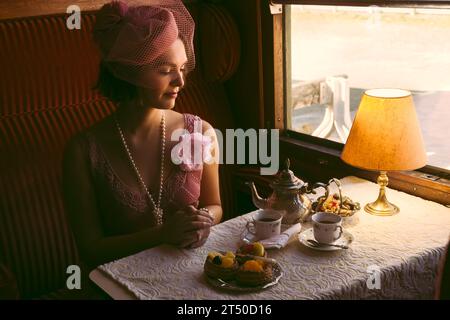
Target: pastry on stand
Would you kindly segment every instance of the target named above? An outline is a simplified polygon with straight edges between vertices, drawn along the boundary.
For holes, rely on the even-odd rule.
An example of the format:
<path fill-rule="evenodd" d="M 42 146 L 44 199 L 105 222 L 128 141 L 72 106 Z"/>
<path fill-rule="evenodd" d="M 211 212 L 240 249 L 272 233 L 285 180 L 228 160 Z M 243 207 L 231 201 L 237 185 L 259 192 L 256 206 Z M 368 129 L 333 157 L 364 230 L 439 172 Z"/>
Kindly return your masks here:
<path fill-rule="evenodd" d="M 239 265 L 233 252 L 229 251 L 224 254 L 219 252 L 213 251 L 208 254 L 208 255 L 204 265 L 204 272 L 210 277 L 217 279 L 221 279 L 225 281 L 234 279 L 237 271 L 239 267 Z"/>
<path fill-rule="evenodd" d="M 253 260 L 248 260 L 242 265 L 240 267 L 236 274 L 236 280 L 240 285 L 245 286 L 256 286 L 263 285 L 268 283 L 272 280 L 273 274 L 273 264 L 262 259 L 255 259 Z"/>

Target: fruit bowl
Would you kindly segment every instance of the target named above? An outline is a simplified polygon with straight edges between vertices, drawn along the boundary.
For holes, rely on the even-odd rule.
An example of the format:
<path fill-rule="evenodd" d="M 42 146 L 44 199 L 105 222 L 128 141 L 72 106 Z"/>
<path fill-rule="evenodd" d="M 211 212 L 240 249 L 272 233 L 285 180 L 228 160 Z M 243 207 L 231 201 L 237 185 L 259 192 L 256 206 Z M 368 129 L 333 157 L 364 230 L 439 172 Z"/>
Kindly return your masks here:
<path fill-rule="evenodd" d="M 352 200 L 347 196 L 343 196 L 342 191 L 341 184 L 339 180 L 333 177 L 328 183 L 328 187 L 331 183 L 335 183 L 338 189 L 338 192 L 331 195 L 327 193 L 319 198 L 312 204 L 312 208 L 313 212 L 325 212 L 332 213 L 338 215 L 342 217 L 350 217 L 354 215 L 361 208 L 359 203 Z"/>

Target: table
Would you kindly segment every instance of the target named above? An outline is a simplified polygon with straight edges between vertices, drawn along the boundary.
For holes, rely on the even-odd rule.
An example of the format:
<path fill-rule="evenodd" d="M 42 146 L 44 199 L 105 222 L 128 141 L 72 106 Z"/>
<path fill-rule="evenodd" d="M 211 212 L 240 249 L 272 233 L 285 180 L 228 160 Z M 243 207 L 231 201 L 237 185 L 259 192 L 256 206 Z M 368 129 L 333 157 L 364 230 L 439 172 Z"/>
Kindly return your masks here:
<path fill-rule="evenodd" d="M 179 249 L 165 245 L 146 250 L 134 255 L 102 265 L 90 273 L 90 279 L 115 299 L 321 299 L 433 299 L 436 272 L 439 261 L 443 255 L 450 233 L 450 209 L 442 205 L 387 188 L 387 198 L 400 207 L 400 214 L 388 217 L 368 215 L 362 208 L 351 220 L 346 221 L 346 229 L 355 237 L 350 249 L 330 252 L 315 251 L 302 245 L 296 236 L 292 237 L 285 248 L 269 251 L 269 257 L 276 258 L 285 272 L 277 285 L 259 292 L 243 293 L 229 292 L 214 288 L 208 285 L 203 275 L 203 265 L 208 252 L 214 250 L 235 251 L 246 222 L 251 219 L 253 212 L 235 218 L 214 226 L 208 241 L 202 247 L 191 250 Z M 355 177 L 347 177 L 341 180 L 343 193 L 363 205 L 376 199 L 378 188 L 377 184 Z M 302 225 L 302 232 L 311 226 L 309 222 Z"/>

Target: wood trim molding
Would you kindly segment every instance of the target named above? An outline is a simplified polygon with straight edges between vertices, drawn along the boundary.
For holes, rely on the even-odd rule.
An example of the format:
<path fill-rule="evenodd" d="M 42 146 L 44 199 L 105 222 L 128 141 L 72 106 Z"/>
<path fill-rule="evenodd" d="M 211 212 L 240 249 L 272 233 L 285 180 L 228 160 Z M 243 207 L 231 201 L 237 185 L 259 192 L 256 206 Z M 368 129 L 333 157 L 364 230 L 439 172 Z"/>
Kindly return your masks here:
<path fill-rule="evenodd" d="M 275 106 L 274 115 L 274 128 L 279 129 L 284 129 L 285 119 L 284 104 L 284 75 L 285 73 L 283 69 L 285 64 L 283 63 L 284 59 L 283 48 L 283 15 L 279 14 L 273 14 L 273 35 L 274 57 L 273 55 L 274 63 L 274 80 L 273 84 L 274 90 L 274 108 Z"/>
<path fill-rule="evenodd" d="M 266 120 L 266 116 L 264 98 L 264 77 L 265 73 L 264 70 L 264 51 L 263 49 L 264 45 L 263 36 L 264 32 L 263 28 L 264 24 L 264 15 L 261 0 L 256 3 L 257 16 L 256 14 L 257 34 L 258 46 L 257 50 L 258 54 L 257 56 L 258 62 L 258 88 L 259 104 L 258 108 L 259 112 L 259 127 L 264 129 Z"/>
<path fill-rule="evenodd" d="M 68 0 L 60 1 L 56 0 L 50 1 L 44 1 L 22 0 L 14 1 L 0 0 L 0 19 L 10 19 L 24 17 L 38 16 L 55 14 L 66 13 L 67 9 L 70 5 L 79 5 L 81 12 L 86 11 L 93 11 L 98 9 L 105 3 L 110 2 L 106 0 L 80 0 L 72 1 Z"/>
<path fill-rule="evenodd" d="M 340 178 L 344 176 L 351 175 L 357 176 L 375 182 L 379 173 L 359 169 L 348 165 L 340 159 L 340 151 L 329 147 L 321 146 L 284 136 L 280 138 L 280 161 L 287 157 L 294 159 L 294 168 L 297 159 L 298 166 L 297 170 L 300 172 L 307 172 L 312 176 L 322 179 L 326 177 L 333 177 Z M 445 178 L 435 177 L 430 179 L 428 174 L 421 171 L 399 171 L 397 172 L 388 172 L 389 182 L 389 187 L 395 189 L 439 203 L 450 206 L 450 180 Z"/>
<path fill-rule="evenodd" d="M 261 58 L 262 56 L 261 67 L 261 72 L 263 83 L 263 105 L 261 110 L 263 121 L 260 126 L 260 128 L 274 129 L 272 128 L 284 129 L 284 90 L 283 85 L 284 81 L 283 42 L 283 15 L 278 12 L 275 14 L 270 13 L 271 3 L 269 0 L 259 1 L 261 12 L 261 31 L 259 36 L 262 37 Z"/>
<path fill-rule="evenodd" d="M 66 13 L 69 6 L 76 5 L 80 7 L 81 12 L 86 11 L 94 11 L 99 9 L 103 4 L 111 2 L 111 0 L 42 0 L 38 1 L 34 0 L 17 0 L 13 1 L 7 0 L 0 0 L 0 20 L 26 17 L 48 15 Z M 197 0 L 184 0 L 183 3 L 190 3 L 197 2 Z"/>
<path fill-rule="evenodd" d="M 280 162 L 283 162 L 285 158 L 289 157 L 293 168 L 299 177 L 305 177 L 305 180 L 325 180 L 332 177 L 341 178 L 345 176 L 352 175 L 358 176 L 366 179 L 375 182 L 378 176 L 378 172 L 370 172 L 352 167 L 344 163 L 340 158 L 341 150 L 342 146 L 337 146 L 325 141 L 318 143 L 301 138 L 293 138 L 288 136 L 289 132 L 285 130 L 284 134 L 280 139 Z M 441 175 L 430 178 L 428 176 L 430 167 L 425 167 L 422 171 L 402 172 L 392 172 L 388 173 L 389 179 L 389 187 L 433 201 L 449 206 L 450 204 L 450 179 L 448 175 Z M 283 44 L 280 45 L 281 50 L 274 50 L 274 65 L 275 74 L 273 79 L 270 79 L 274 82 L 275 104 L 272 110 L 273 114 L 280 114 L 280 110 L 284 112 L 284 98 L 280 97 L 280 93 L 284 95 L 282 84 L 283 76 L 276 78 L 277 73 L 281 70 L 283 71 Z M 282 21 L 274 20 L 273 32 L 274 36 L 274 45 L 277 49 L 277 41 L 282 40 Z M 324 1 L 320 0 L 312 1 L 272 1 L 276 3 L 288 3 L 288 2 L 317 4 L 328 3 L 338 3 L 342 5 L 345 1 Z M 437 1 L 441 3 L 450 2 L 450 1 Z M 375 1 L 359 1 L 367 3 Z M 412 1 L 416 3 L 421 1 Z M 408 1 L 400 1 L 405 3 Z M 277 27 L 281 27 L 280 31 Z"/>
<path fill-rule="evenodd" d="M 296 176 L 303 180 L 310 182 L 325 182 L 334 177 L 339 179 L 343 177 L 352 175 L 360 177 L 376 183 L 378 173 L 358 169 L 347 165 L 340 158 L 340 152 L 335 150 L 323 147 L 319 147 L 290 138 L 282 137 L 280 140 L 280 163 L 286 158 L 291 158 L 291 168 Z M 450 180 L 444 179 L 439 179 L 435 181 L 426 179 L 423 172 L 417 171 L 409 172 L 388 172 L 389 182 L 388 187 L 394 189 L 445 205 L 450 207 Z M 269 183 L 275 178 L 272 176 L 261 176 L 259 167 L 251 166 L 242 166 L 234 173 L 238 181 L 236 186 L 241 192 L 250 193 L 248 187 L 244 185 L 244 181 L 254 181 L 261 189 L 266 194 L 270 192 Z M 377 195 L 373 195 L 375 200 Z"/>
<path fill-rule="evenodd" d="M 431 6 L 446 5 L 450 5 L 450 1 L 446 0 L 381 0 L 318 0 L 273 0 L 272 2 L 276 4 L 295 4 L 324 5 L 347 6 L 368 6 L 372 5 L 385 6 Z"/>

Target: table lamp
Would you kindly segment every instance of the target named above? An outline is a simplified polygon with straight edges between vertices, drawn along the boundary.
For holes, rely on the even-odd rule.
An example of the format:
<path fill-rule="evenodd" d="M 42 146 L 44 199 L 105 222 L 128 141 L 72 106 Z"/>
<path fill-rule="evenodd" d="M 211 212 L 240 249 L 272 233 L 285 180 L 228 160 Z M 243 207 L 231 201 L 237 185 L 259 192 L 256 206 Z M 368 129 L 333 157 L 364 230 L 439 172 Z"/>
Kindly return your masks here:
<path fill-rule="evenodd" d="M 379 196 L 376 201 L 365 206 L 365 211 L 371 214 L 385 216 L 389 216 L 399 212 L 399 208 L 387 200 L 385 188 L 388 184 L 387 171 L 412 170 L 425 166 L 427 162 L 423 139 L 415 110 L 411 92 L 399 89 L 373 89 L 365 91 L 341 156 L 342 160 L 348 164 L 363 169 L 381 171 L 376 183 L 380 186 Z"/>

